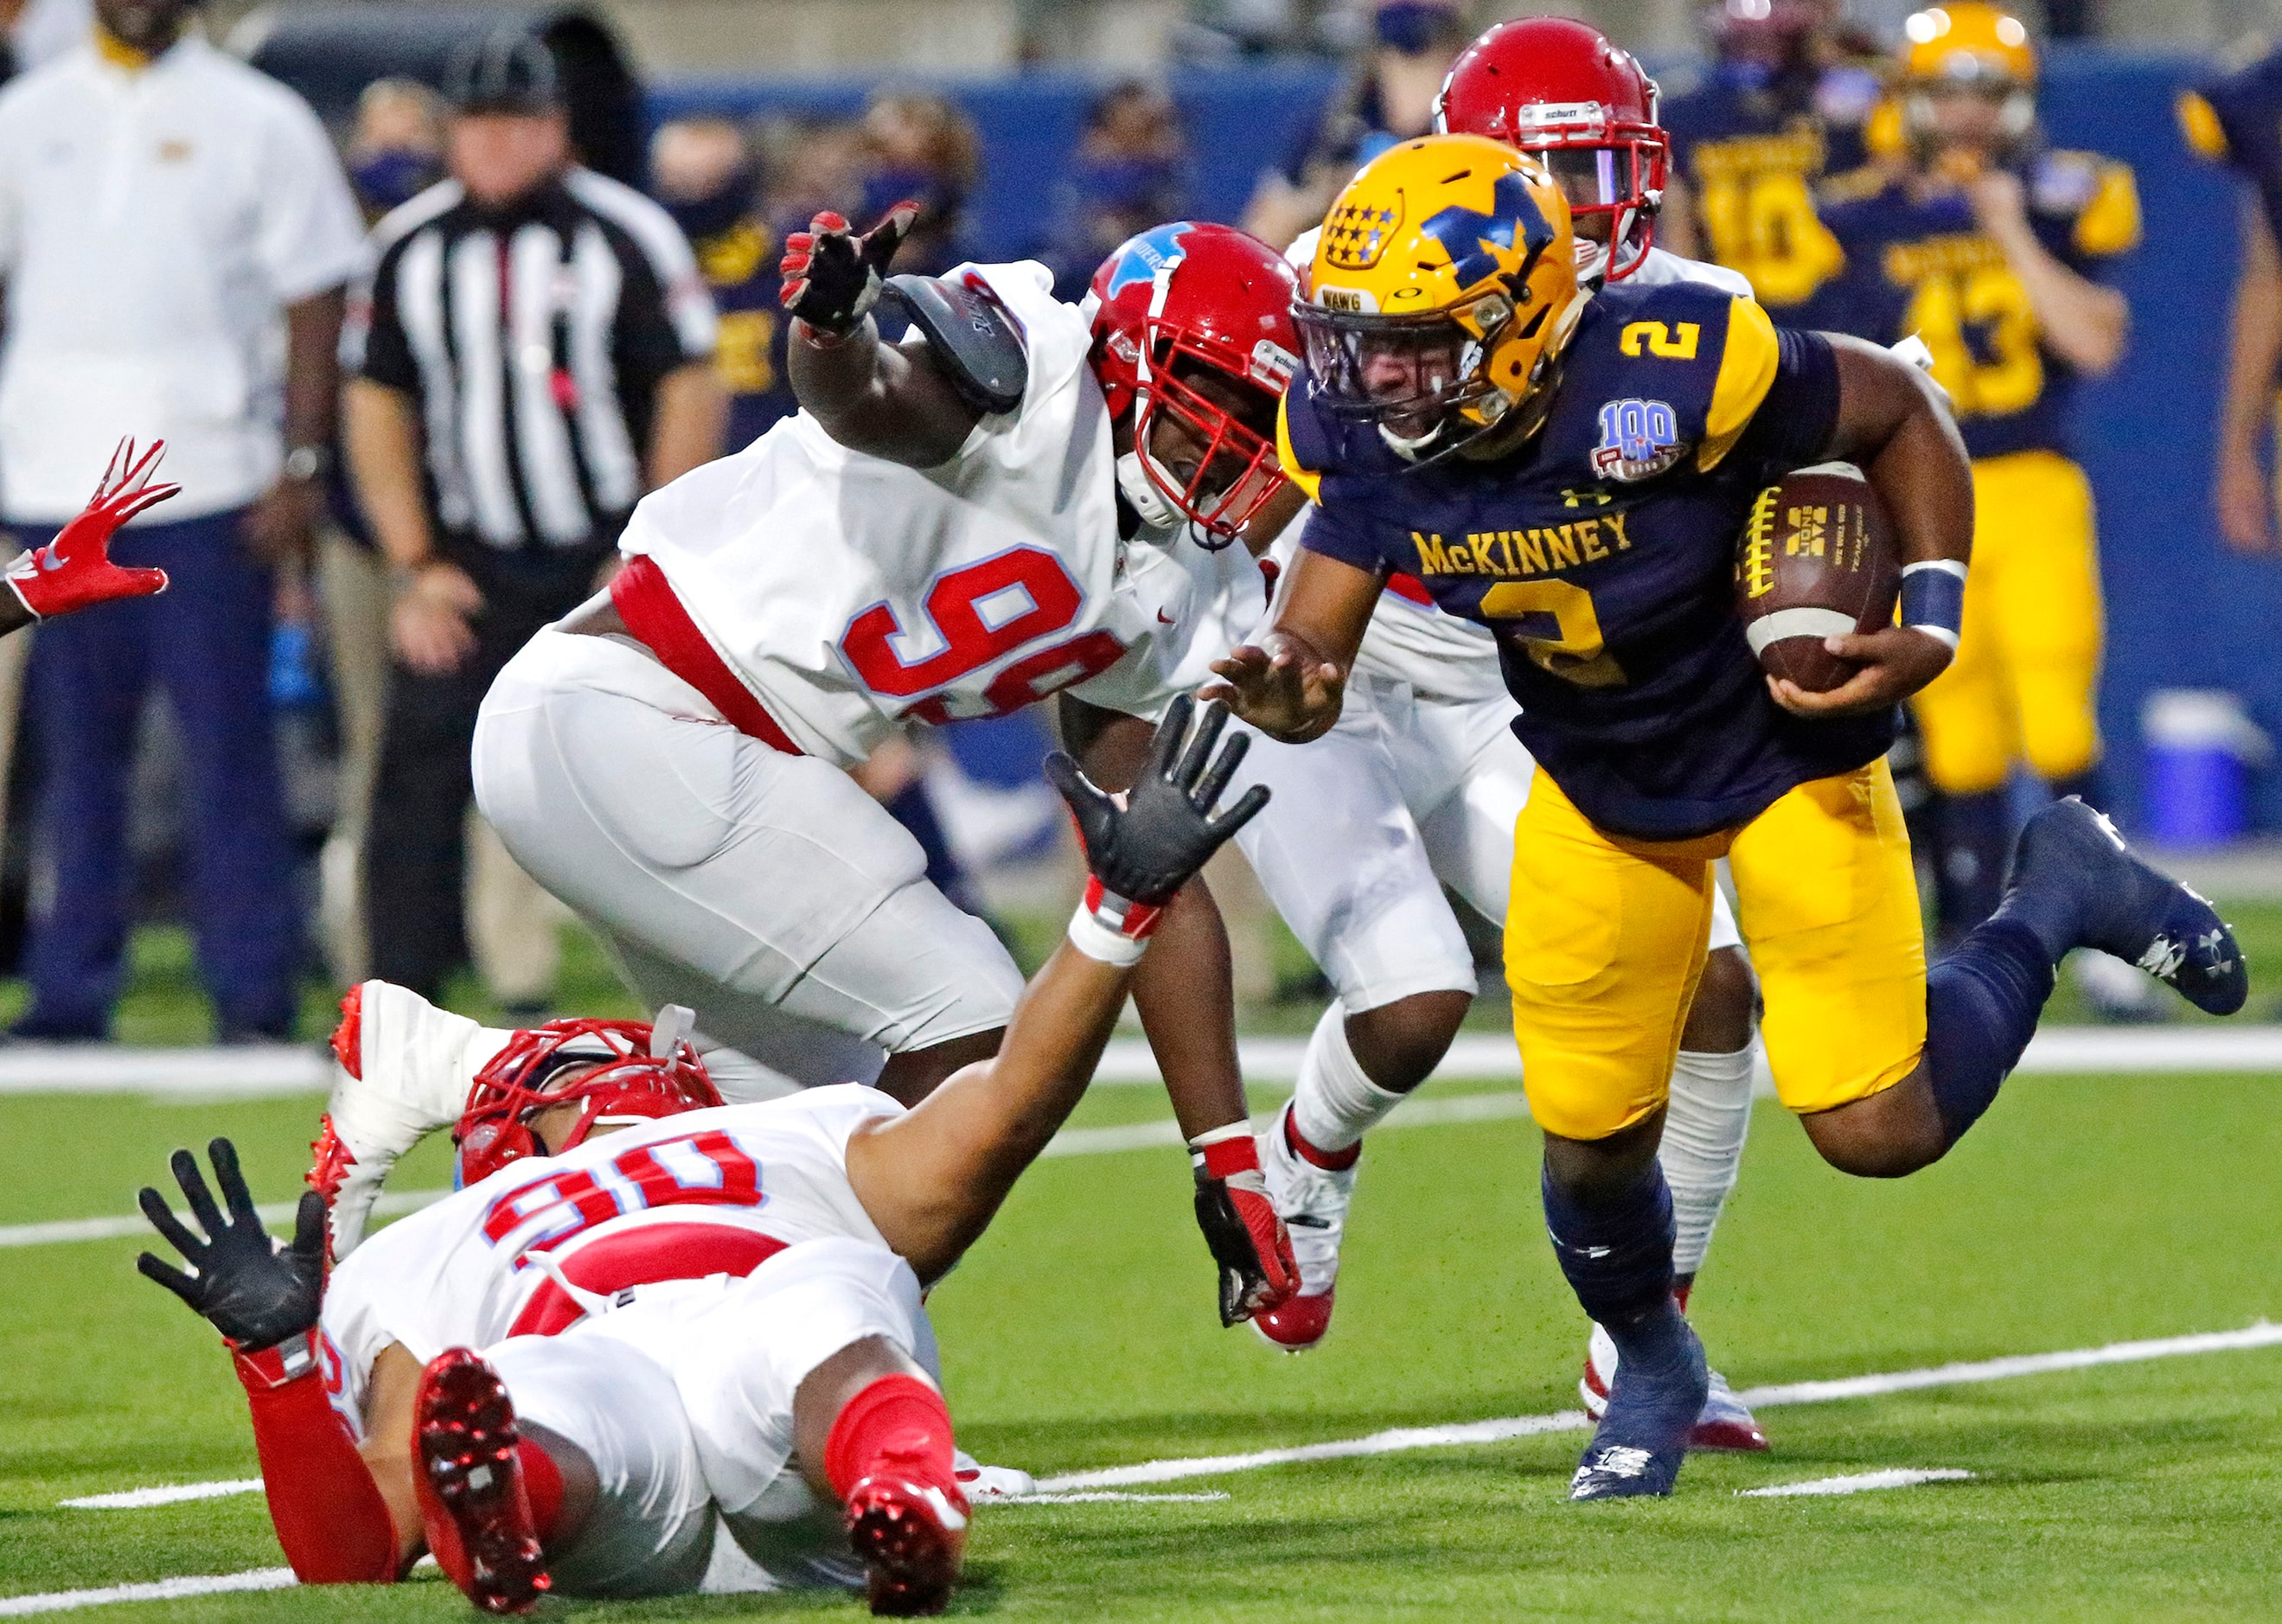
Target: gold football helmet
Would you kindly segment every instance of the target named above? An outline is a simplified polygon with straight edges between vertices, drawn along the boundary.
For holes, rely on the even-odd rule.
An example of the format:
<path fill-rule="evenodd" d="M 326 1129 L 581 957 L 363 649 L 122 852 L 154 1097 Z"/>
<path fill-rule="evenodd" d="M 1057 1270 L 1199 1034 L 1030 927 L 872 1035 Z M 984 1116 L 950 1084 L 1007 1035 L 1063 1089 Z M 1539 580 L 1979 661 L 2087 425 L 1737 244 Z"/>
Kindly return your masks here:
<path fill-rule="evenodd" d="M 1928 154 L 1940 144 L 1934 101 L 1941 96 L 1971 92 L 1998 105 L 1998 135 L 2002 149 L 2015 146 L 2029 135 L 2036 118 L 2034 93 L 2038 75 L 2038 56 L 2024 23 L 2011 13 L 1981 0 L 1960 0 L 1916 12 L 1906 19 L 1899 61 L 1904 128 L 1910 144 Z"/>
<path fill-rule="evenodd" d="M 1436 136 L 1399 144 L 1371 162 L 1343 190 L 1327 215 L 1311 268 L 1308 299 L 1295 310 L 1319 400 L 1335 415 L 1372 423 L 1391 447 L 1413 461 L 1435 460 L 1502 428 L 1517 428 L 1517 443 L 1541 425 L 1564 349 L 1590 294 L 1579 286 L 1569 209 L 1563 192 L 1540 161 L 1490 139 L 1470 136 Z"/>

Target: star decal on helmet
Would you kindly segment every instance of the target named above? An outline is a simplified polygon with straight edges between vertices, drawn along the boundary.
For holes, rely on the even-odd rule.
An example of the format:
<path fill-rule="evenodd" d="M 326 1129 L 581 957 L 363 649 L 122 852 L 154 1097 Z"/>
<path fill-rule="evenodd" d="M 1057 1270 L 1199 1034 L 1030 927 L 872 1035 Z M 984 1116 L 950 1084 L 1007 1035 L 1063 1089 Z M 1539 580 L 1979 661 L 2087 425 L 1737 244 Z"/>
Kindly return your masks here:
<path fill-rule="evenodd" d="M 1324 257 L 1331 265 L 1347 269 L 1365 269 L 1378 263 L 1386 241 L 1402 220 L 1401 195 L 1398 190 L 1390 200 L 1359 200 L 1340 205 L 1326 220 L 1322 240 Z"/>

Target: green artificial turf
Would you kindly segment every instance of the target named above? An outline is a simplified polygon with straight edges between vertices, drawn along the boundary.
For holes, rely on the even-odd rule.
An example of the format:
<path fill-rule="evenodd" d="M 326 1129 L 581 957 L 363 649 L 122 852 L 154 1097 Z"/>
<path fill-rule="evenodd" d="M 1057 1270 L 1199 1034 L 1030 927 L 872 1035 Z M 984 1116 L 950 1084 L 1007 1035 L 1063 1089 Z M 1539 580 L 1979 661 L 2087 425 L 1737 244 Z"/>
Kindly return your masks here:
<path fill-rule="evenodd" d="M 2274 1617 L 2282 1607 L 2282 1349 L 2224 1353 L 1765 1411 L 1772 1456 L 1696 1458 L 1671 1502 L 1572 1508 L 1561 1498 L 1580 1434 L 1183 1480 L 1154 1492 L 1225 1492 L 1220 1501 L 983 1508 L 956 1612 L 1043 1619 L 2200 1619 Z M 1211 1318 L 1209 1270 L 1189 1217 L 1184 1160 L 1169 1148 L 1053 1159 L 1032 1171 L 982 1243 L 932 1300 L 963 1443 L 979 1455 L 1046 1473 L 1572 1408 L 1583 1325 L 1551 1263 L 1537 1211 L 1535 1132 L 1517 1120 L 1386 1131 L 1367 1155 L 1332 1337 L 1314 1355 L 1289 1359 Z M 2271 1078 L 2022 1078 L 1948 1162 L 1892 1185 L 1850 1182 L 1820 1166 L 1794 1123 L 1766 1104 L 1694 1309 L 1716 1362 L 1742 1387 L 2237 1327 L 2282 1312 L 2272 1242 L 2282 1224 L 2282 1097 Z M 255 1473 L 241 1395 L 210 1333 L 132 1270 L 135 1240 L 0 1250 L 0 1597 L 279 1565 L 258 1496 L 123 1511 L 64 1511 L 63 1496 Z M 115 1214 L 175 1143 L 237 1138 L 259 1198 L 289 1197 L 304 1164 L 314 1099 L 174 1105 L 90 1097 L 0 1102 L 0 1224 Z M 398 1589 L 231 1595 L 68 1615 L 103 1619 L 459 1619 L 472 1615 L 432 1572 Z M 608 1606 L 548 1602 L 543 1617 L 696 1618 L 861 1613 L 843 1599 L 736 1597 Z M 1738 1498 L 1734 1490 L 1886 1467 L 1966 1469 L 1975 1479 L 1827 1500 Z M 1100 1089 L 1075 1125 L 1098 1126 L 1163 1114 L 1153 1088 Z M 432 1151 L 401 1182 L 432 1186 L 444 1174 Z"/>

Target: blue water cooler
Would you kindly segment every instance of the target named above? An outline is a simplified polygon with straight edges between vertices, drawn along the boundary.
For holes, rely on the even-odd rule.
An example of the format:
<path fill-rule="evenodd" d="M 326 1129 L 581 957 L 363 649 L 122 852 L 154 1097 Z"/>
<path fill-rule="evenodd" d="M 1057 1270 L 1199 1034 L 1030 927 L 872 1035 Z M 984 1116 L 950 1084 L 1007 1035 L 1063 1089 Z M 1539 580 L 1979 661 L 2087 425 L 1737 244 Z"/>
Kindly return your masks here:
<path fill-rule="evenodd" d="M 2164 689 L 2149 694 L 2142 708 L 2142 735 L 2147 770 L 2146 804 L 2149 833 L 2165 847 L 2209 847 L 2242 837 L 2250 828 L 2250 781 L 2253 772 L 2271 758 L 2272 744 L 2232 693 L 2212 689 Z"/>

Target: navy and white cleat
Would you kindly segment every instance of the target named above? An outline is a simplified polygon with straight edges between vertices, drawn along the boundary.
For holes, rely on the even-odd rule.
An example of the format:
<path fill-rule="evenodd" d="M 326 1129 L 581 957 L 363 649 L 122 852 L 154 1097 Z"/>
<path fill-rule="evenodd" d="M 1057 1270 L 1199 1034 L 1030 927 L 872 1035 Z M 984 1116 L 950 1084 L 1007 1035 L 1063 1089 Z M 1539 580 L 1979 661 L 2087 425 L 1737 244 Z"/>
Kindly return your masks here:
<path fill-rule="evenodd" d="M 1667 1347 L 1655 1358 L 1635 1356 L 1621 1361 L 1601 1421 L 1572 1479 L 1569 1497 L 1572 1502 L 1671 1494 L 1710 1390 L 1708 1368 L 1701 1342 L 1673 1305 L 1664 1330 Z"/>
<path fill-rule="evenodd" d="M 2236 1014 L 2247 1000 L 2247 970 L 2234 935 L 2210 904 L 2192 889 L 2163 874 L 2134 855 L 2109 820 L 2072 796 L 2042 809 L 2029 820 L 2018 839 L 2009 890 L 2051 887 L 2073 898 L 2079 911 L 2078 945 L 2100 949 L 2164 982 L 2200 1010 L 2220 1015 Z"/>
<path fill-rule="evenodd" d="M 1771 1443 L 1749 1408 L 1735 1395 L 1725 1377 L 1716 1369 L 1709 1370 L 1707 1397 L 1687 1444 L 1690 1451 L 1765 1452 Z M 1620 1362 L 1616 1346 L 1605 1328 L 1595 1323 L 1589 1337 L 1587 1356 L 1579 1387 L 1586 1414 L 1597 1423 L 1605 1413 L 1611 1389 Z"/>

